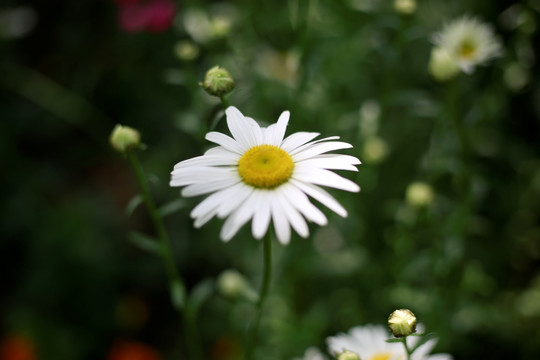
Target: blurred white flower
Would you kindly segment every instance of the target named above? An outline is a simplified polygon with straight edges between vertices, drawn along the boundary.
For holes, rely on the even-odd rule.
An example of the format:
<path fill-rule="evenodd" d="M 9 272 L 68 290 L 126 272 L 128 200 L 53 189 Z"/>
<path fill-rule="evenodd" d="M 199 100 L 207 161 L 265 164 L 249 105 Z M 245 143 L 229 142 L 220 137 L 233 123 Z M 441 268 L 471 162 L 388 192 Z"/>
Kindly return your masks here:
<path fill-rule="evenodd" d="M 392 337 L 385 327 L 378 325 L 367 325 L 353 328 L 346 334 L 342 333 L 332 337 L 327 338 L 328 351 L 333 354 L 340 353 L 346 350 L 352 351 L 358 354 L 362 360 L 402 360 L 406 359 L 406 354 L 403 344 L 399 343 L 387 343 L 386 340 Z M 411 356 L 411 360 L 450 360 L 453 358 L 448 354 L 443 354 L 429 355 L 432 349 L 436 345 L 437 339 L 431 339 L 417 349 Z M 412 336 L 407 338 L 408 344 L 410 348 L 414 347 L 420 338 Z"/>
<path fill-rule="evenodd" d="M 208 150 L 204 155 L 183 161 L 174 166 L 170 186 L 185 186 L 181 194 L 187 197 L 211 194 L 193 209 L 191 215 L 195 220 L 195 227 L 201 227 L 213 217 L 226 218 L 220 234 L 223 241 L 229 241 L 242 226 L 252 219 L 252 235 L 259 240 L 264 236 L 272 219 L 278 240 L 285 245 L 290 241 L 290 226 L 303 238 L 310 234 L 305 218 L 319 225 L 327 225 L 327 217 L 308 200 L 310 196 L 343 217 L 347 216 L 347 211 L 328 193 L 319 186 L 326 186 L 357 193 L 360 189 L 357 184 L 329 170 L 342 170 L 357 171 L 356 165 L 361 164 L 357 158 L 349 155 L 327 154 L 328 152 L 353 147 L 348 143 L 336 141 L 340 137 L 330 137 L 313 141 L 319 133 L 298 132 L 284 138 L 290 114 L 287 110 L 283 112 L 276 123 L 262 129 L 253 118 L 245 117 L 234 106 L 226 109 L 227 125 L 233 137 L 217 132 L 207 133 L 206 139 L 219 145 Z"/>
<path fill-rule="evenodd" d="M 480 65 L 493 58 L 501 55 L 502 49 L 501 44 L 495 36 L 491 27 L 475 18 L 467 16 L 464 16 L 444 26 L 443 30 L 434 35 L 434 41 L 436 45 L 446 50 L 450 56 L 465 73 L 472 73 L 476 65 Z"/>
<path fill-rule="evenodd" d="M 327 360 L 328 358 L 320 352 L 317 348 L 313 347 L 309 347 L 306 351 L 303 357 L 301 358 L 296 358 L 293 360 Z"/>

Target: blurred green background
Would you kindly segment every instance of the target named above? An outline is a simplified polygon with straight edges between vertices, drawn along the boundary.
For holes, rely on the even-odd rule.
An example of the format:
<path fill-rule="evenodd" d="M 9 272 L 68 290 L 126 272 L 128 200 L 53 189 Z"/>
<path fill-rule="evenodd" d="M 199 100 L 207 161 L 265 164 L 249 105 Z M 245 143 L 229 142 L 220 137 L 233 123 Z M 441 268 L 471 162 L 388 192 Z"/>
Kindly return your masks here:
<path fill-rule="evenodd" d="M 540 2 L 421 0 L 412 15 L 398 14 L 390 1 L 365 0 L 213 1 L 177 1 L 157 17 L 158 27 L 143 27 L 123 12 L 130 1 L 4 0 L 0 6 L 0 271 L 2 275 L 0 305 L 0 338 L 24 337 L 39 359 L 115 359 L 109 351 L 119 340 L 143 343 L 158 351 L 162 359 L 187 359 L 184 327 L 170 304 L 166 276 L 161 260 L 128 240 L 132 229 L 152 236 L 154 230 L 143 206 L 128 214 L 124 211 L 139 189 L 127 162 L 109 147 L 108 136 L 117 122 L 140 129 L 147 149 L 139 154 L 158 205 L 171 203 L 176 211 L 165 217 L 180 270 L 189 290 L 231 268 L 241 271 L 257 289 L 262 274 L 262 247 L 245 228 L 227 245 L 217 238 L 222 223 L 215 219 L 201 229 L 194 229 L 188 213 L 200 199 L 179 200 L 178 190 L 167 186 L 174 163 L 200 154 L 211 145 L 203 137 L 222 108 L 219 100 L 208 95 L 198 85 L 208 68 L 218 64 L 228 69 L 238 84 L 228 100 L 245 114 L 263 123 L 273 123 L 284 109 L 292 112 L 288 133 L 305 130 L 340 136 L 355 147 L 347 152 L 363 160 L 357 174 L 344 174 L 362 186 L 361 194 L 331 192 L 350 212 L 346 220 L 324 209 L 330 221 L 326 228 L 311 226 L 308 240 L 294 236 L 289 246 L 274 245 L 274 274 L 263 323 L 258 359 L 292 359 L 312 345 L 325 350 L 325 338 L 366 323 L 383 324 L 395 308 L 410 308 L 439 339 L 435 352 L 449 352 L 457 359 L 540 359 L 540 79 L 538 70 Z M 432 36 L 446 22 L 467 13 L 491 24 L 505 47 L 503 56 L 469 74 L 438 84 L 427 72 Z M 207 359 L 239 359 L 245 323 L 254 308 L 245 302 L 226 299 L 214 290 L 203 304 L 196 323 Z M 422 205 L 407 197 L 407 188 L 416 181 L 428 184 L 434 193 Z M 222 121 L 217 130 L 228 132 Z"/>

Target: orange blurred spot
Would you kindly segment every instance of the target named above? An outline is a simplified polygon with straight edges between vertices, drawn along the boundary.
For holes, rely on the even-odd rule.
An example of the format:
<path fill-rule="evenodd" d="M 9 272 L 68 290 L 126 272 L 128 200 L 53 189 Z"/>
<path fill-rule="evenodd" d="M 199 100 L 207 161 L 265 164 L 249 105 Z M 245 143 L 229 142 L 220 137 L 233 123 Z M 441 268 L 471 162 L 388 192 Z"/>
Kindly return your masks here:
<path fill-rule="evenodd" d="M 119 341 L 114 344 L 111 350 L 107 359 L 110 360 L 162 360 L 156 350 L 149 346 L 139 342 Z"/>
<path fill-rule="evenodd" d="M 17 335 L 12 335 L 5 338 L 0 345 L 0 360 L 36 360 L 37 357 L 33 343 L 28 339 L 24 337 Z"/>

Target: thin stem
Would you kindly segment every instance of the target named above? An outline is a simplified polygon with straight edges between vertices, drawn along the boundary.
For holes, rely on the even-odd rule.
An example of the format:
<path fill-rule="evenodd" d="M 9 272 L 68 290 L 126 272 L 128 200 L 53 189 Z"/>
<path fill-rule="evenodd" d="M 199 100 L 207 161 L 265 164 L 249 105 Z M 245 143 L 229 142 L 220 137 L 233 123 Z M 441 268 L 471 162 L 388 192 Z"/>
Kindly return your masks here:
<path fill-rule="evenodd" d="M 257 304 L 257 313 L 248 335 L 248 341 L 246 353 L 246 359 L 249 360 L 253 359 L 253 353 L 257 339 L 260 322 L 261 320 L 264 303 L 268 292 L 271 278 L 272 242 L 270 232 L 269 230 L 263 240 L 264 262 L 264 270 L 262 283 Z"/>
<path fill-rule="evenodd" d="M 161 252 L 171 284 L 179 284 L 182 288 L 184 288 L 182 280 L 178 272 L 173 256 L 169 238 L 162 218 L 157 210 L 149 190 L 146 178 L 135 151 L 128 151 L 127 156 L 134 171 L 142 193 L 142 196 L 155 227 L 161 246 Z M 183 310 L 176 304 L 174 304 L 178 311 Z"/>
<path fill-rule="evenodd" d="M 406 360 L 410 360 L 410 356 L 412 355 L 412 352 L 407 343 L 407 337 L 402 337 L 404 338 L 401 338 L 407 354 Z"/>

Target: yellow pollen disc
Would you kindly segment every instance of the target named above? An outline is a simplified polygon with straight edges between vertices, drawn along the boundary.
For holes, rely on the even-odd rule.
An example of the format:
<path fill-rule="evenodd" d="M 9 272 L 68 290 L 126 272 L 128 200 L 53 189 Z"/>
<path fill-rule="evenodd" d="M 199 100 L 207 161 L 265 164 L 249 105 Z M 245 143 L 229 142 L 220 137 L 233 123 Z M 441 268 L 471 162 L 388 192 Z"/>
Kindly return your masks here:
<path fill-rule="evenodd" d="M 380 352 L 382 353 L 378 353 L 372 356 L 371 356 L 369 360 L 387 360 L 391 359 L 392 355 L 392 353 L 388 352 Z"/>
<path fill-rule="evenodd" d="M 475 54 L 476 50 L 476 47 L 470 42 L 466 41 L 459 45 L 458 51 L 459 55 L 464 58 L 469 59 L 473 58 Z"/>
<path fill-rule="evenodd" d="M 294 167 L 294 163 L 291 157 L 287 152 L 276 146 L 270 145 L 260 145 L 251 148 L 241 157 L 238 163 L 238 172 L 244 182 L 249 185 L 259 188 L 271 189 L 276 187 L 287 181 L 291 177 Z"/>

